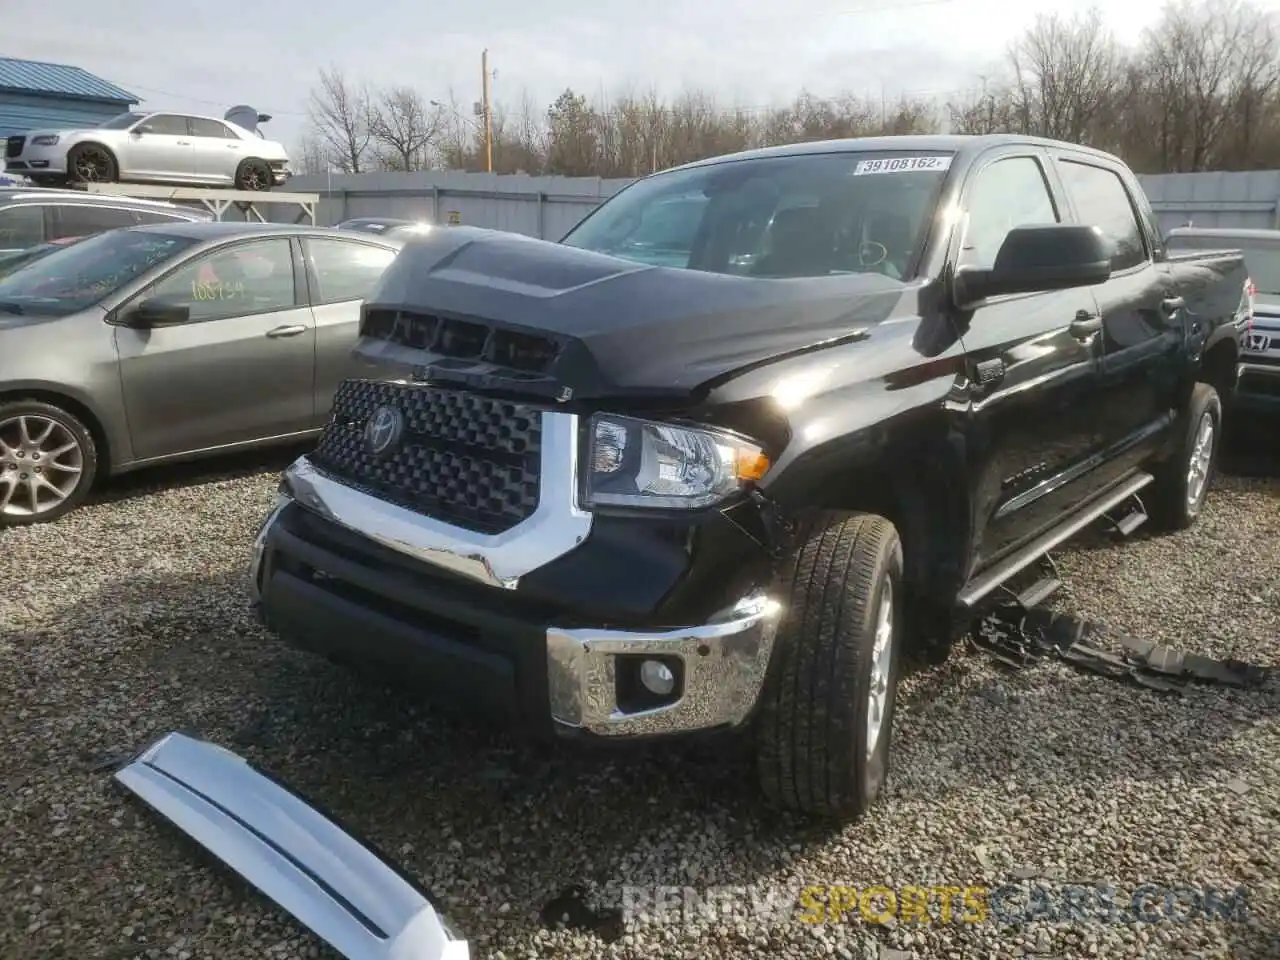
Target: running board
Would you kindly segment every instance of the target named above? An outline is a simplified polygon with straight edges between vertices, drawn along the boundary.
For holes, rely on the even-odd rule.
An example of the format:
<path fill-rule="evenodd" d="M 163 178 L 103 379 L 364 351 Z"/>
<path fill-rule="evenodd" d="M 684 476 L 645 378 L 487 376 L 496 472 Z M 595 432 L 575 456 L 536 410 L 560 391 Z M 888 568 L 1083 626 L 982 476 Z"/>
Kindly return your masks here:
<path fill-rule="evenodd" d="M 115 774 L 115 779 L 245 879 L 349 960 L 470 960 L 467 942 L 456 938 L 429 900 L 400 872 L 287 789 L 253 768 L 243 758 L 219 746 L 175 732 L 161 738 Z"/>
<path fill-rule="evenodd" d="M 1066 522 L 999 563 L 966 585 L 957 597 L 961 608 L 971 609 L 981 600 L 1046 553 L 1077 534 L 1092 523 L 1154 481 L 1154 477 L 1147 473 L 1139 473 L 1111 491 L 1097 499 L 1086 509 L 1074 515 Z"/>

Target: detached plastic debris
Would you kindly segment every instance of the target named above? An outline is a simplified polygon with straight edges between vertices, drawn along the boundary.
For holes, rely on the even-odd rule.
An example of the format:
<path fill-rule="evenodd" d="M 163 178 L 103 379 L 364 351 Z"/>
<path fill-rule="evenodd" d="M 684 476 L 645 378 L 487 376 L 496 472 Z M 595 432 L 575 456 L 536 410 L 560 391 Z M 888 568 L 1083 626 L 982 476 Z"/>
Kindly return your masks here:
<path fill-rule="evenodd" d="M 1162 692 L 1180 693 L 1191 683 L 1209 684 L 1249 689 L 1261 687 L 1280 674 L 1279 669 L 1232 659 L 1217 660 L 1108 631 L 1104 625 L 1037 607 L 1026 611 L 1014 604 L 997 608 L 981 622 L 970 638 L 973 645 L 1008 667 L 1019 669 L 1036 660 L 1053 656 L 1090 672 Z M 1112 653 L 1088 641 L 1109 635 L 1120 646 L 1120 653 Z"/>

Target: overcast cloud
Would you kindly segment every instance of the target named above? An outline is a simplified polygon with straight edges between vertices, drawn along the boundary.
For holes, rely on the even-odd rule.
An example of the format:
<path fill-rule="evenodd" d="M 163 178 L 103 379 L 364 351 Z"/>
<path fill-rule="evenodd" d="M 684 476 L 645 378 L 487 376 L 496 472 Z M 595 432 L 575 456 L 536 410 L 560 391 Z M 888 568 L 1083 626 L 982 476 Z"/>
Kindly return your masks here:
<path fill-rule="evenodd" d="M 956 90 L 975 89 L 1008 44 L 1041 13 L 1085 11 L 1091 0 L 739 0 L 698 0 L 695 4 L 628 0 L 490 0 L 471 4 L 392 0 L 328 2 L 285 0 L 253 5 L 176 4 L 169 0 L 119 0 L 105 7 L 96 0 L 30 4 L 4 18 L 0 34 L 0 55 L 76 64 L 145 98 L 145 107 L 217 114 L 236 103 L 248 103 L 276 117 L 264 130 L 292 144 L 305 128 L 306 97 L 320 67 L 335 64 L 349 76 L 377 85 L 410 84 L 431 99 L 447 100 L 451 89 L 463 106 L 479 98 L 481 49 L 489 48 L 495 101 L 515 104 L 526 89 L 542 106 L 567 87 L 591 96 L 652 88 L 667 96 L 695 87 L 711 91 L 725 104 L 760 106 L 786 101 L 803 87 L 820 96 L 849 91 L 870 95 L 924 94 L 943 100 Z M 1112 1 L 1103 5 L 1117 38 L 1131 42 L 1160 14 L 1157 0 Z"/>

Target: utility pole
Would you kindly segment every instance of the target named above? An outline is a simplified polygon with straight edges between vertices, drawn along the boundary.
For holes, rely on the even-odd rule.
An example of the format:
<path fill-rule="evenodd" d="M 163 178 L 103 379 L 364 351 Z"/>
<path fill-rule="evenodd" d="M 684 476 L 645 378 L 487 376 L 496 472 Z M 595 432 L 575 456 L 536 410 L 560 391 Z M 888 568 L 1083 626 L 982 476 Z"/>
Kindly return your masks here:
<path fill-rule="evenodd" d="M 493 169 L 492 156 L 492 136 L 490 90 L 490 74 L 487 48 L 482 52 L 482 72 L 483 76 L 482 89 L 482 103 L 484 127 L 484 133 L 486 156 L 486 171 L 492 173 Z"/>

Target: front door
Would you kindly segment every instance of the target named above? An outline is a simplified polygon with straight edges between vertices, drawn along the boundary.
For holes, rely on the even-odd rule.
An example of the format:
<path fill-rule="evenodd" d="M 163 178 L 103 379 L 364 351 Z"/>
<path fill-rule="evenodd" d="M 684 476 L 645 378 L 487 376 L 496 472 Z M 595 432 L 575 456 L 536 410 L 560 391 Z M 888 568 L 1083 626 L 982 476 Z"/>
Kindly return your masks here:
<path fill-rule="evenodd" d="M 1077 221 L 1099 228 L 1115 244 L 1111 279 L 1094 290 L 1102 317 L 1102 392 L 1108 400 L 1101 421 L 1107 453 L 1103 473 L 1110 480 L 1126 473 L 1156 452 L 1173 422 L 1182 366 L 1176 359 L 1186 340 L 1185 319 L 1168 265 L 1156 262 L 1141 226 L 1135 202 L 1119 172 L 1104 161 L 1066 155 L 1057 157 L 1057 168 Z"/>
<path fill-rule="evenodd" d="M 313 393 L 315 330 L 310 309 L 298 298 L 292 243 L 285 237 L 232 243 L 194 258 L 148 288 L 134 302 L 150 296 L 190 305 L 192 319 L 183 325 L 150 329 L 116 328 L 116 339 L 131 439 L 137 458 L 148 459 L 303 432 L 315 423 Z"/>
<path fill-rule="evenodd" d="M 174 115 L 154 115 L 133 128 L 123 149 L 120 161 L 121 174 L 142 179 L 185 181 L 194 175 L 194 151 L 186 117 Z"/>
<path fill-rule="evenodd" d="M 972 486 L 975 494 L 973 572 L 993 562 L 1052 525 L 1072 505 L 1085 498 L 1093 488 L 1092 466 L 1101 441 L 1096 432 L 1099 344 L 1088 323 L 1096 317 L 1096 302 L 1089 287 L 1063 291 L 992 297 L 958 318 L 969 363 L 970 400 L 968 430 Z M 1047 156 L 1027 148 L 997 154 L 978 163 L 965 188 L 961 241 L 953 261 L 959 266 L 989 268 L 1010 229 L 1063 221 L 1061 198 L 1055 195 L 1046 176 Z"/>

